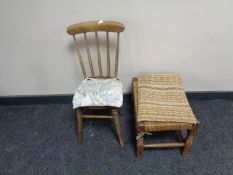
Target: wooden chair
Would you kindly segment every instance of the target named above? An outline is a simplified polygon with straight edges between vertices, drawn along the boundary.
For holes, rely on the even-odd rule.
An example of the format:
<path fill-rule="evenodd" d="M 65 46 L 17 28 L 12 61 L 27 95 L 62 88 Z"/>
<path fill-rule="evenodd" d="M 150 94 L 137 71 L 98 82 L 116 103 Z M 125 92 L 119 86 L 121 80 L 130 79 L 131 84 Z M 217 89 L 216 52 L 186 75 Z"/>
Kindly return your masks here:
<path fill-rule="evenodd" d="M 72 25 L 67 28 L 67 33 L 73 36 L 74 44 L 77 51 L 78 57 L 83 75 L 83 78 L 86 79 L 90 78 L 100 82 L 105 80 L 109 80 L 114 79 L 114 81 L 118 79 L 118 74 L 119 52 L 119 43 L 120 33 L 124 31 L 124 26 L 122 23 L 114 21 L 104 21 L 94 21 L 84 22 Z M 97 119 L 101 118 L 108 119 L 114 119 L 116 130 L 120 145 L 122 147 L 124 146 L 121 129 L 120 120 L 121 105 L 116 106 L 110 105 L 103 105 L 97 106 L 93 105 L 81 105 L 77 107 L 77 130 L 78 142 L 81 144 L 83 141 L 83 136 L 82 132 L 83 124 L 83 118 L 93 118 Z M 112 37 L 112 35 L 116 35 L 115 44 L 115 61 L 114 74 L 115 75 L 111 76 L 111 68 L 110 63 L 112 62 L 110 58 L 111 47 L 110 38 L 111 40 L 110 33 Z M 92 45 L 88 44 L 92 42 L 87 38 L 92 35 L 92 40 L 94 37 L 95 42 L 94 46 L 95 46 L 97 53 L 97 58 L 98 70 L 98 74 L 96 75 L 90 49 Z M 90 69 L 90 76 L 88 76 L 82 55 L 82 49 L 86 50 L 87 54 L 88 61 Z M 102 64 L 103 60 L 101 57 L 102 53 L 101 52 L 101 46 L 106 47 L 106 68 L 107 70 L 105 75 Z M 89 110 L 93 111 L 104 110 L 110 110 L 112 115 L 96 115 L 96 113 L 90 115 Z M 102 33 L 106 33 L 106 39 L 103 45 L 99 38 L 100 34 L 104 34 Z M 81 41 L 85 42 L 84 43 L 84 48 L 81 47 Z M 121 97 L 118 97 L 123 99 L 123 93 L 121 93 Z"/>

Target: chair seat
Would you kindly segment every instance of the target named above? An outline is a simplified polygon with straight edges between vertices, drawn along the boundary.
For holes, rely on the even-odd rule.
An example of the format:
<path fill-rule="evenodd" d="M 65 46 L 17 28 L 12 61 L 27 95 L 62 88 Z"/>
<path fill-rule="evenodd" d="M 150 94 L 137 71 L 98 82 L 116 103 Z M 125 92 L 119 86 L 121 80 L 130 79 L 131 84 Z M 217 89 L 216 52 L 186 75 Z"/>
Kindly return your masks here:
<path fill-rule="evenodd" d="M 123 102 L 123 86 L 121 81 L 117 79 L 99 79 L 90 78 L 83 80 L 78 88 L 75 93 L 73 99 L 73 108 L 81 107 L 94 106 L 106 106 L 117 107 L 121 107 Z"/>

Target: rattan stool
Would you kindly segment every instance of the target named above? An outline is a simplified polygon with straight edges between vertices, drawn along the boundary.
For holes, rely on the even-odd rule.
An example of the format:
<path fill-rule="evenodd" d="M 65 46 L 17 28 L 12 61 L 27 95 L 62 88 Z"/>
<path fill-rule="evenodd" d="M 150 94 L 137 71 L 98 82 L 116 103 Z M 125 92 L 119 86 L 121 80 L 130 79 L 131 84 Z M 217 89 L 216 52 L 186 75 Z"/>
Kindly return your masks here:
<path fill-rule="evenodd" d="M 183 156 L 187 156 L 189 154 L 192 144 L 194 135 L 198 133 L 199 122 L 194 115 L 186 97 L 181 77 L 177 74 L 171 73 L 148 73 L 133 79 L 132 86 L 135 116 L 136 129 L 137 153 L 138 157 L 142 155 L 144 151 L 144 148 L 156 148 L 179 147 L 183 147 Z M 144 134 L 148 132 L 156 132 L 159 131 L 178 131 L 179 138 L 180 142 L 176 143 L 144 144 Z M 182 131 L 187 131 L 187 136 L 183 137 Z"/>

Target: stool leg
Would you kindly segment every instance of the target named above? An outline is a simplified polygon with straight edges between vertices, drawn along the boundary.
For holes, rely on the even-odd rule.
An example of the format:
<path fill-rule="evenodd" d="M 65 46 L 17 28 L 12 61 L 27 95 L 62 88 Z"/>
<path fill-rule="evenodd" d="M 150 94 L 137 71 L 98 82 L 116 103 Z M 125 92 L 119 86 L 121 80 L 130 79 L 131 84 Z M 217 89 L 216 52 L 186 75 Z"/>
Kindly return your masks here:
<path fill-rule="evenodd" d="M 189 130 L 186 138 L 186 142 L 185 146 L 183 150 L 183 156 L 188 156 L 190 152 L 192 146 L 193 140 L 194 135 L 196 135 L 198 130 L 198 125 L 196 125 L 193 129 Z"/>
<path fill-rule="evenodd" d="M 142 156 L 144 152 L 144 138 L 143 133 L 140 133 L 140 131 L 137 135 L 136 139 L 137 143 L 137 149 L 136 147 L 137 151 L 136 149 L 137 157 L 138 157 Z"/>
<path fill-rule="evenodd" d="M 78 143 L 81 144 L 83 143 L 83 135 L 82 131 L 83 127 L 83 119 L 82 114 L 83 116 L 82 111 L 79 107 L 77 110 L 77 129 Z"/>
<path fill-rule="evenodd" d="M 115 124 L 116 130 L 120 145 L 123 149 L 124 146 L 122 134 L 120 120 L 120 116 L 118 110 L 114 109 L 113 108 L 112 113 L 114 118 L 114 122 Z"/>

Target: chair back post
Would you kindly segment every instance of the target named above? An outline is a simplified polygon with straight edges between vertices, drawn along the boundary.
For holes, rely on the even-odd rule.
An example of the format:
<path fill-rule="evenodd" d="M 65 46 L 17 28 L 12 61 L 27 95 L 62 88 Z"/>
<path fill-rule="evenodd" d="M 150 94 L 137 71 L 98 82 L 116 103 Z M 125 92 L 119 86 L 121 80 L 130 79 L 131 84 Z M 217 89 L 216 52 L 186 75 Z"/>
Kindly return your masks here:
<path fill-rule="evenodd" d="M 91 76 L 95 78 L 97 77 L 100 78 L 110 78 L 111 76 L 111 68 L 110 63 L 111 65 L 110 54 L 110 45 L 109 32 L 112 32 L 117 34 L 116 43 L 115 64 L 114 71 L 114 78 L 117 78 L 118 76 L 119 53 L 119 37 L 121 32 L 123 32 L 125 27 L 122 23 L 114 21 L 104 21 L 100 20 L 102 21 L 92 21 L 79 23 L 72 25 L 67 28 L 67 33 L 73 36 L 75 47 L 77 51 L 78 56 L 84 79 L 87 78 L 87 75 L 83 60 L 80 49 L 78 39 L 77 41 L 76 35 L 83 34 L 84 38 L 84 43 L 87 54 L 89 66 L 90 68 Z M 98 35 L 98 32 L 106 32 L 106 47 L 107 53 L 106 57 L 107 61 L 107 67 L 106 76 L 103 76 L 102 63 L 101 58 L 100 47 L 100 43 Z M 94 32 L 95 36 L 95 43 L 97 51 L 98 74 L 98 76 L 95 75 L 95 73 L 92 59 L 88 40 L 87 33 L 91 33 L 89 32 Z"/>

